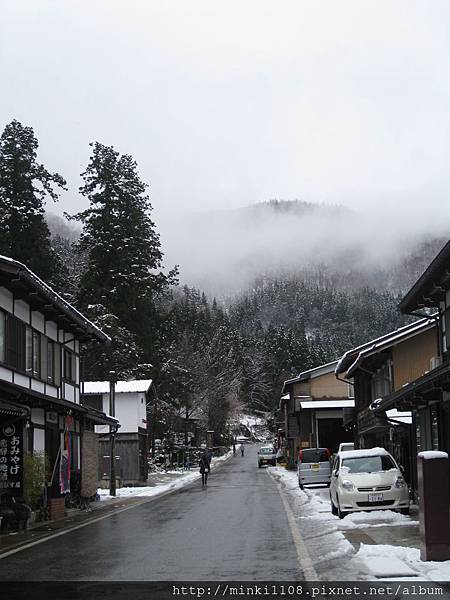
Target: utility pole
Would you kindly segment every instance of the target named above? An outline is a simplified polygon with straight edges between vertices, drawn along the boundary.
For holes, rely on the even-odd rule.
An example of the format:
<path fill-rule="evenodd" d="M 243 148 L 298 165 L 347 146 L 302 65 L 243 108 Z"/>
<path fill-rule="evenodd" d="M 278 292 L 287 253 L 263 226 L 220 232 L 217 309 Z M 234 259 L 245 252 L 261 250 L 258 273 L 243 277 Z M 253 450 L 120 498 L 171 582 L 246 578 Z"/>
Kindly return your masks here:
<path fill-rule="evenodd" d="M 116 496 L 116 480 L 115 457 L 115 437 L 116 429 L 115 425 L 110 425 L 110 496 Z M 113 370 L 109 372 L 110 378 L 110 390 L 109 392 L 110 408 L 109 407 L 110 416 L 115 417 L 115 396 L 116 374 Z"/>
<path fill-rule="evenodd" d="M 156 429 L 156 425 L 158 406 L 158 397 L 157 393 L 156 386 L 153 386 L 154 395 L 153 416 L 151 420 L 151 456 L 153 460 L 155 457 L 155 443 Z"/>

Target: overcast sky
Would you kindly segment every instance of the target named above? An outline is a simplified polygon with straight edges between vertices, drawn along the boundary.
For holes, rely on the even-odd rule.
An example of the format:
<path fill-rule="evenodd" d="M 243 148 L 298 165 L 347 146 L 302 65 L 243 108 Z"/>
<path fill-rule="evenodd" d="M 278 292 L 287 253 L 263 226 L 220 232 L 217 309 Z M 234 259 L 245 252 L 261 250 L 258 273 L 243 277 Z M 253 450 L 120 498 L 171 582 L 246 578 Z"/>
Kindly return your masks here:
<path fill-rule="evenodd" d="M 97 140 L 136 157 L 142 178 L 148 182 L 156 221 L 161 224 L 163 237 L 170 217 L 185 210 L 235 207 L 275 198 L 309 200 L 365 208 L 375 205 L 387 211 L 407 211 L 419 224 L 423 210 L 437 218 L 450 218 L 450 5 L 449 1 L 378 0 L 332 1 L 197 0 L 76 0 L 0 0 L 1 128 L 13 118 L 33 127 L 40 142 L 39 157 L 49 169 L 59 171 L 69 181 L 70 191 L 61 199 L 59 211 L 83 207 L 78 195 L 79 175 L 88 161 L 90 141 Z"/>

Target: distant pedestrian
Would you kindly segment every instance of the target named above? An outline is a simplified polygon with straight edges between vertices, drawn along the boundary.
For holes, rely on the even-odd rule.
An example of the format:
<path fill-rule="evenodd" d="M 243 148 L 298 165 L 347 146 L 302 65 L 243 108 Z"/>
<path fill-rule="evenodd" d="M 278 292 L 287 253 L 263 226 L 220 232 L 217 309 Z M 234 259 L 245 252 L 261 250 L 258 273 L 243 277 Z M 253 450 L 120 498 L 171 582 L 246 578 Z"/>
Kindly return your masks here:
<path fill-rule="evenodd" d="M 213 453 L 212 449 L 209 449 L 207 453 L 209 463 L 211 463 L 212 457 L 213 457 Z"/>
<path fill-rule="evenodd" d="M 208 475 L 210 470 L 210 462 L 208 459 L 208 452 L 205 450 L 201 456 L 199 462 L 199 470 L 201 474 L 202 478 L 202 486 L 206 486 L 207 484 Z"/>
<path fill-rule="evenodd" d="M 243 458 L 244 454 L 245 448 L 243 443 L 241 443 L 240 446 L 241 455 Z"/>
<path fill-rule="evenodd" d="M 232 445 L 233 449 L 233 453 L 235 456 L 236 452 L 236 445 L 233 441 L 233 447 Z"/>

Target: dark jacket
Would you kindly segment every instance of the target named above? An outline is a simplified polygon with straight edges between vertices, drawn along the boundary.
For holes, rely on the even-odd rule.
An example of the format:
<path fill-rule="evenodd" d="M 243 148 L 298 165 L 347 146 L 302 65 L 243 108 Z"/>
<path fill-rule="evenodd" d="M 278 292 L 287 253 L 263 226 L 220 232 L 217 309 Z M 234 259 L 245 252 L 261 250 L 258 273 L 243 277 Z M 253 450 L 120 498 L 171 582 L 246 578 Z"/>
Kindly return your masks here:
<path fill-rule="evenodd" d="M 200 473 L 204 473 L 210 470 L 210 463 L 206 454 L 204 454 L 200 457 L 199 466 Z"/>

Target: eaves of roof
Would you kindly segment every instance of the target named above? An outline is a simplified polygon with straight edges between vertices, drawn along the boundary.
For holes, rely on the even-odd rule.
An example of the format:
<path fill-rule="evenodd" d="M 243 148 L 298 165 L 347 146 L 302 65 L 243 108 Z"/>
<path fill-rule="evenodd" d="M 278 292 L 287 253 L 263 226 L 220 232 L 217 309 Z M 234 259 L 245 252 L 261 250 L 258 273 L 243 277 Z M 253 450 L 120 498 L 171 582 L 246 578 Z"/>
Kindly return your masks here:
<path fill-rule="evenodd" d="M 46 306 L 55 308 L 55 315 L 62 313 L 67 321 L 71 323 L 79 329 L 80 335 L 90 339 L 96 339 L 101 342 L 105 342 L 110 341 L 109 336 L 102 331 L 35 274 L 23 264 L 8 257 L 0 256 L 0 272 L 1 278 L 8 281 L 15 280 L 16 285 L 21 285 L 24 290 L 28 290 L 28 295 L 39 296 L 42 302 L 42 310 L 46 310 Z"/>
<path fill-rule="evenodd" d="M 450 280 L 450 239 L 433 260 L 424 272 L 414 284 L 404 297 L 399 304 L 400 310 L 404 313 L 408 313 L 426 306 L 437 306 L 440 300 L 431 300 L 428 302 L 423 302 L 423 296 L 429 296 L 430 292 L 434 286 L 438 285 L 443 277 L 448 275 Z"/>
<path fill-rule="evenodd" d="M 405 400 L 409 396 L 412 398 L 432 389 L 437 384 L 444 382 L 450 382 L 450 361 L 445 363 L 423 375 L 415 380 L 405 385 L 400 389 L 382 398 L 372 409 L 374 413 L 383 412 L 391 408 L 396 408 L 397 402 Z"/>
<path fill-rule="evenodd" d="M 342 374 L 346 377 L 350 378 L 355 369 L 366 356 L 380 352 L 422 332 L 432 328 L 436 326 L 435 319 L 431 317 L 416 321 L 373 340 L 346 352 L 338 362 L 335 371 L 336 376 Z"/>

